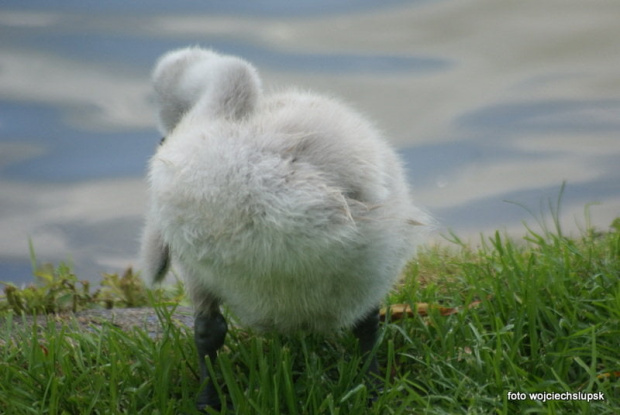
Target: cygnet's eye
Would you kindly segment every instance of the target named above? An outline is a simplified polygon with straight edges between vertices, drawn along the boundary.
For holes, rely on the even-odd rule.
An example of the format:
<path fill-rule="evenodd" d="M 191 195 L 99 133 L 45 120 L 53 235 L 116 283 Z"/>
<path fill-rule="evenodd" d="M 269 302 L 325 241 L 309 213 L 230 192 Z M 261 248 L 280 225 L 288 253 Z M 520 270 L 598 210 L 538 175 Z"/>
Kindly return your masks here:
<path fill-rule="evenodd" d="M 160 146 L 163 145 L 166 139 L 165 135 L 164 137 L 162 137 L 159 143 Z"/>

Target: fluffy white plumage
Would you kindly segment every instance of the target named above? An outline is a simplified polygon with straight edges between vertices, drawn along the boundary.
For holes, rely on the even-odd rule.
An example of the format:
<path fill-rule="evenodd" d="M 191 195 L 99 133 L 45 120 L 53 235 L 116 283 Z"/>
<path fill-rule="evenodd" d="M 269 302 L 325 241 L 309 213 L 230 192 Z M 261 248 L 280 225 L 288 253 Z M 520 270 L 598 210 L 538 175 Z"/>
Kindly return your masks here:
<path fill-rule="evenodd" d="M 207 312 L 223 302 L 242 323 L 259 329 L 287 332 L 301 329 L 323 333 L 349 327 L 380 303 L 423 238 L 432 219 L 413 204 L 400 161 L 394 151 L 367 120 L 335 99 L 295 90 L 271 95 L 263 93 L 257 72 L 248 62 L 195 47 L 167 53 L 158 61 L 152 78 L 159 106 L 160 127 L 167 137 L 151 161 L 149 174 L 151 197 L 142 244 L 143 272 L 151 281 L 163 278 L 171 255 L 186 283 L 187 290 L 198 312 Z"/>

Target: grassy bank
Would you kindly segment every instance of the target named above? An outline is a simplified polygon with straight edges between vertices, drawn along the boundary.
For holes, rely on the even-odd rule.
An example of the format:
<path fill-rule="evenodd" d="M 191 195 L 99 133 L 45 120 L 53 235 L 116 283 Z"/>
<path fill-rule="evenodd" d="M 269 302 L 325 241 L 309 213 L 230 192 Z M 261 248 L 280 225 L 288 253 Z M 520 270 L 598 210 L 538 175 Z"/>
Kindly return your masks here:
<path fill-rule="evenodd" d="M 576 238 L 566 238 L 558 231 L 528 231 L 524 240 L 511 240 L 499 233 L 483 239 L 481 247 L 472 248 L 457 239 L 425 250 L 409 268 L 405 280 L 388 300 L 392 303 L 407 303 L 414 309 L 424 303 L 426 313 L 385 323 L 377 353 L 384 372 L 385 391 L 368 407 L 368 393 L 360 377 L 353 336 L 330 339 L 302 336 L 256 336 L 242 329 L 231 329 L 217 367 L 229 398 L 230 413 L 253 414 L 457 414 L 574 413 L 611 414 L 620 412 L 620 220 L 607 232 L 588 230 Z M 64 276 L 70 281 L 47 302 L 53 304 L 63 296 L 67 308 L 125 306 L 130 295 L 156 307 L 166 331 L 162 339 L 153 339 L 140 330 L 126 333 L 109 324 L 89 333 L 49 324 L 40 332 L 11 324 L 22 317 L 10 316 L 15 307 L 4 296 L 0 301 L 6 319 L 0 328 L 0 412 L 10 414 L 48 414 L 104 413 L 159 414 L 196 413 L 193 407 L 197 383 L 195 352 L 190 330 L 171 324 L 169 311 L 161 306 L 179 294 L 150 294 L 138 285 L 130 289 L 144 297 L 123 293 L 120 277 L 110 279 L 116 288 L 94 294 L 67 276 L 71 270 L 47 270 L 52 282 Z M 21 301 L 22 310 L 45 311 L 45 292 L 19 296 L 20 290 L 9 288 L 14 301 Z M 28 301 L 39 301 L 39 307 L 29 307 Z M 528 395 L 555 392 L 568 395 Z"/>

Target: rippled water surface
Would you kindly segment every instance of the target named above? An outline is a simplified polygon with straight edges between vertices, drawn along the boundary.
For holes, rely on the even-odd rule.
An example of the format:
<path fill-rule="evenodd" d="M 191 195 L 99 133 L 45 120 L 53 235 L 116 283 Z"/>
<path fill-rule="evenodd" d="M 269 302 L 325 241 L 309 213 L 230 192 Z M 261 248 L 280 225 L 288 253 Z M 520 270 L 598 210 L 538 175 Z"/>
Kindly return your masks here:
<path fill-rule="evenodd" d="M 101 272 L 118 270 L 135 263 L 146 193 L 143 177 L 147 161 L 159 140 L 148 81 L 153 61 L 168 49 L 198 44 L 245 57 L 258 67 L 268 89 L 296 85 L 340 96 L 374 119 L 405 158 L 416 198 L 438 218 L 443 233 L 450 229 L 474 242 L 480 233 L 499 228 L 522 235 L 522 220 L 535 221 L 519 203 L 535 211 L 557 197 L 562 183 L 566 182 L 560 219 L 568 232 L 584 224 L 584 208 L 591 203 L 592 222 L 604 230 L 620 212 L 620 16 L 620 1 L 539 0 L 535 2 L 500 2 L 492 0 L 387 1 L 293 2 L 274 0 L 261 2 L 131 1 L 84 2 L 77 1 L 4 1 L 0 7 L 0 280 L 19 282 L 31 280 L 28 241 L 30 237 L 40 261 L 72 261 L 81 278 L 97 279 Z"/>

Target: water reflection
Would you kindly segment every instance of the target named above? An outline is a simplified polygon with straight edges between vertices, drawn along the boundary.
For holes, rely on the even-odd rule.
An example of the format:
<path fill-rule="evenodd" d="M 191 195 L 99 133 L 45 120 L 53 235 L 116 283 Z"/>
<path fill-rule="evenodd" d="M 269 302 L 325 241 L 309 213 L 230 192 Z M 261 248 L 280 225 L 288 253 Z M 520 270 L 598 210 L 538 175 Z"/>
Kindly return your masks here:
<path fill-rule="evenodd" d="M 558 16 L 551 1 L 508 4 L 477 0 L 464 4 L 455 0 L 406 2 L 402 1 L 310 2 L 299 4 L 278 0 L 263 2 L 124 2 L 40 1 L 2 3 L 0 13 L 0 280 L 30 281 L 28 238 L 32 239 L 40 261 L 72 260 L 81 278 L 96 279 L 101 272 L 117 270 L 135 262 L 145 200 L 144 170 L 160 136 L 155 128 L 148 78 L 154 60 L 166 50 L 198 43 L 247 58 L 258 66 L 268 89 L 294 84 L 342 97 L 373 117 L 403 154 L 417 198 L 438 217 L 443 227 L 468 236 L 500 227 L 518 233 L 528 214 L 518 203 L 534 209 L 556 197 L 563 181 L 567 181 L 562 218 L 568 230 L 576 228 L 574 217 L 581 217 L 587 203 L 602 202 L 592 209 L 594 223 L 603 228 L 620 214 L 620 84 L 616 43 L 620 33 L 616 20 L 620 5 L 584 5 L 578 0 L 567 0 Z"/>
<path fill-rule="evenodd" d="M 491 133 L 493 138 L 497 138 L 499 134 L 509 140 L 514 135 L 549 132 L 554 133 L 565 133 L 569 135 L 580 132 L 595 133 L 620 131 L 620 120 L 617 116 L 620 112 L 620 99 L 602 99 L 600 100 L 539 100 L 535 102 L 525 102 L 501 104 L 479 109 L 463 116 L 456 120 L 457 127 L 477 131 Z"/>

